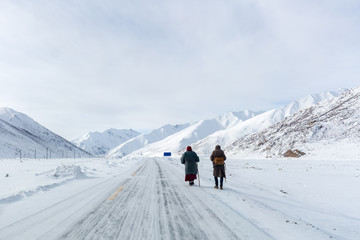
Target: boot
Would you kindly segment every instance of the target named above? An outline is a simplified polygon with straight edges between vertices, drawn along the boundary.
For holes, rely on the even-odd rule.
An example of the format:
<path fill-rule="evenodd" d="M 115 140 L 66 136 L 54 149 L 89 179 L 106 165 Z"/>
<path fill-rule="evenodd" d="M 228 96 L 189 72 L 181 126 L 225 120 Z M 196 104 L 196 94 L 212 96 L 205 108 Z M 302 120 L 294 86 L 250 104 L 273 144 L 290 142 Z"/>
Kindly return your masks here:
<path fill-rule="evenodd" d="M 218 186 L 216 185 L 213 187 L 216 189 L 218 189 Z"/>
<path fill-rule="evenodd" d="M 220 189 L 223 190 L 223 188 L 224 187 L 220 186 Z"/>

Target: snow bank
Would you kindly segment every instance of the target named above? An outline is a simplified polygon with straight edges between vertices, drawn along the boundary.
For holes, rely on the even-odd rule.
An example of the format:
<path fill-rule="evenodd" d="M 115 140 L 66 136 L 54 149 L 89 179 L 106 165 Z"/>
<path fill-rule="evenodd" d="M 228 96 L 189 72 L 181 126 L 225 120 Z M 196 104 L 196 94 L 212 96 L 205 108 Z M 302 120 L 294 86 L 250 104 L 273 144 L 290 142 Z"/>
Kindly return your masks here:
<path fill-rule="evenodd" d="M 51 177 L 57 178 L 58 179 L 62 178 L 65 179 L 69 179 L 82 178 L 87 177 L 86 174 L 82 169 L 83 168 L 77 165 L 71 165 L 67 166 L 65 165 L 61 165 L 63 166 L 59 166 L 54 170 L 52 170 L 46 173 Z"/>
<path fill-rule="evenodd" d="M 118 174 L 120 166 L 121 168 L 124 164 L 120 164 L 121 160 L 89 159 L 78 159 L 74 161 L 73 159 L 56 159 L 42 160 L 26 159 L 20 160 L 8 159 L 0 160 L 1 169 L 0 170 L 0 204 L 9 203 L 20 200 L 38 193 L 43 192 L 76 180 L 83 180 L 93 178 L 99 178 L 110 177 Z M 127 165 L 137 164 L 134 161 L 132 162 L 128 162 Z"/>

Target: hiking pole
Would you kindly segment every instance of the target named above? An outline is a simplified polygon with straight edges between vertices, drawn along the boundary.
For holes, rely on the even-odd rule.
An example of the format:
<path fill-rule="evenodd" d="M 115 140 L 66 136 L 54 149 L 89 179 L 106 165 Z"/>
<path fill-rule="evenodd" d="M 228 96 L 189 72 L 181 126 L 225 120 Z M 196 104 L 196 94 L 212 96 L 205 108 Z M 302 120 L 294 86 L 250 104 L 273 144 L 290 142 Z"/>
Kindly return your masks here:
<path fill-rule="evenodd" d="M 200 187 L 200 177 L 199 173 L 198 162 L 197 164 L 197 169 L 198 181 Z"/>

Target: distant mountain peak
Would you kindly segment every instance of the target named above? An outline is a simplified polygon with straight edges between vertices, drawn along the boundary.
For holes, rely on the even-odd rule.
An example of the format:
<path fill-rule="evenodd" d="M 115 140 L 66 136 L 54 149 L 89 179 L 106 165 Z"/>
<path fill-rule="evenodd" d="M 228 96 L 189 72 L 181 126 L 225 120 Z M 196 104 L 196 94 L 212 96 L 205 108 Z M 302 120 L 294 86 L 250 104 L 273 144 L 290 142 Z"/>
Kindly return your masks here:
<path fill-rule="evenodd" d="M 95 155 L 103 155 L 113 148 L 141 134 L 133 129 L 121 129 L 119 130 L 114 128 L 110 128 L 102 132 L 90 132 L 79 138 L 73 141 L 75 145 Z"/>
<path fill-rule="evenodd" d="M 175 125 L 167 124 L 157 129 L 155 129 L 148 133 L 142 134 L 121 144 L 108 152 L 107 157 L 111 157 L 120 158 L 125 156 L 145 147 L 150 144 L 156 142 L 160 141 L 169 136 L 176 133 L 189 126 L 191 124 L 177 124 Z"/>

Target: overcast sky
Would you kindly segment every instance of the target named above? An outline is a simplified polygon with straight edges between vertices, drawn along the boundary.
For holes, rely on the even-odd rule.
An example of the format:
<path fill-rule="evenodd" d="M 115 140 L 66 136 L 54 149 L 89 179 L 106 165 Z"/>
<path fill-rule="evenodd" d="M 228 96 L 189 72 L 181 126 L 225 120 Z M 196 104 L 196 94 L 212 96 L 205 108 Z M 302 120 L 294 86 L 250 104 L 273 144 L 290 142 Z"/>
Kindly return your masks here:
<path fill-rule="evenodd" d="M 240 0 L 183 0 L 179 1 L 163 0 L 72 0 L 0 0 L 0 107 L 9 107 L 26 114 L 56 133 L 70 140 L 77 138 L 91 131 L 103 131 L 109 128 L 143 130 L 157 128 L 167 123 L 174 124 L 191 122 L 214 117 L 230 111 L 251 110 L 267 110 L 280 106 L 305 95 L 341 88 L 351 88 L 360 85 L 360 1 L 356 0 Z"/>

